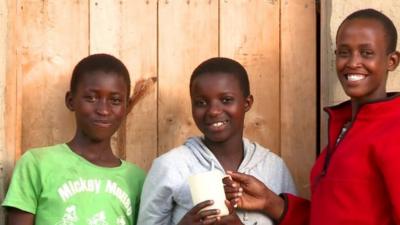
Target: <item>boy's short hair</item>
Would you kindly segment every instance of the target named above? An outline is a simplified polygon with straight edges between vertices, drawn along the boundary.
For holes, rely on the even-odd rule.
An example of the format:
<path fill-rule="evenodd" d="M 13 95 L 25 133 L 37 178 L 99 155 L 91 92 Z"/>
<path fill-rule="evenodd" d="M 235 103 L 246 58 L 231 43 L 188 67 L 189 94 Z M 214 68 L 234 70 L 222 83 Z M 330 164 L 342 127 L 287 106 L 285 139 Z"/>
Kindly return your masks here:
<path fill-rule="evenodd" d="M 120 60 L 113 56 L 108 54 L 92 54 L 81 60 L 75 67 L 72 74 L 70 85 L 70 93 L 74 94 L 80 81 L 82 80 L 83 76 L 87 76 L 93 72 L 99 71 L 107 73 L 114 73 L 117 75 L 122 77 L 125 81 L 127 88 L 127 95 L 129 99 L 131 86 L 130 76 L 128 71 L 124 64 Z"/>
<path fill-rule="evenodd" d="M 190 81 L 190 90 L 191 90 L 193 82 L 196 78 L 202 75 L 209 73 L 224 73 L 233 75 L 239 82 L 244 96 L 246 97 L 250 95 L 250 88 L 248 75 L 246 70 L 241 64 L 234 60 L 229 58 L 219 57 L 215 57 L 207 60 L 203 62 L 198 66 L 196 67 L 191 76 Z"/>
<path fill-rule="evenodd" d="M 391 19 L 381 12 L 378 11 L 374 9 L 368 8 L 369 9 L 364 9 L 356 11 L 351 14 L 345 18 L 343 22 L 340 25 L 338 31 L 342 25 L 343 24 L 347 21 L 349 21 L 353 19 L 371 19 L 376 21 L 382 24 L 385 32 L 385 36 L 387 43 L 387 53 L 391 53 L 395 51 L 396 51 L 397 43 L 397 31 L 395 26 Z"/>

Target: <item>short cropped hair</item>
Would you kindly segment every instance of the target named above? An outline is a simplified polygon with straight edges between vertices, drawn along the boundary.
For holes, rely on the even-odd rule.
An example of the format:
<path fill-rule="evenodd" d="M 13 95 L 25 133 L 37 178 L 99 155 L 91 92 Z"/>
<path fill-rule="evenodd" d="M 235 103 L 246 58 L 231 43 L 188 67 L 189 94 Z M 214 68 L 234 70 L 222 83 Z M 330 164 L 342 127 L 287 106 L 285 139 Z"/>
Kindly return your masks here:
<path fill-rule="evenodd" d="M 127 89 L 128 97 L 129 99 L 131 86 L 130 76 L 128 71 L 124 64 L 120 60 L 113 56 L 108 54 L 92 54 L 81 60 L 75 67 L 72 73 L 70 84 L 70 91 L 73 95 L 75 93 L 78 85 L 81 81 L 83 77 L 91 75 L 91 73 L 96 72 L 114 73 L 118 76 L 120 76 L 124 79 Z"/>
<path fill-rule="evenodd" d="M 201 63 L 193 72 L 190 79 L 190 90 L 192 89 L 192 85 L 194 80 L 200 76 L 205 74 L 212 73 L 223 73 L 234 76 L 238 80 L 243 93 L 244 97 L 250 96 L 250 88 L 248 75 L 246 70 L 241 64 L 234 60 L 229 58 L 219 57 L 215 57 L 207 60 Z"/>
<path fill-rule="evenodd" d="M 364 9 L 356 11 L 351 14 L 345 18 L 343 22 L 340 25 L 338 31 L 342 25 L 347 21 L 349 21 L 355 19 L 371 19 L 376 21 L 382 24 L 383 28 L 384 28 L 386 41 L 387 49 L 386 48 L 387 53 L 391 53 L 395 51 L 396 51 L 397 43 L 397 31 L 395 26 L 391 19 L 381 12 L 378 11 L 374 9 L 368 8 L 370 9 Z"/>

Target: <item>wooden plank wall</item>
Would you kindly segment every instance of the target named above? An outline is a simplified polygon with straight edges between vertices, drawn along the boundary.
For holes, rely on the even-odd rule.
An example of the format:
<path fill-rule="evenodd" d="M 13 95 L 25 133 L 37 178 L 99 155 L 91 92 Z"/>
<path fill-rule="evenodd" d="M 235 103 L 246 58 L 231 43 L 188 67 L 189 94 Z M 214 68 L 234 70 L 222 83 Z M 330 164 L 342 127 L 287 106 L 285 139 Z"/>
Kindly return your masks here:
<path fill-rule="evenodd" d="M 7 25 L 8 21 L 7 12 L 7 5 L 5 1 L 0 1 L 0 21 L 2 21 L 3 26 L 0 26 L 0 74 L 6 74 L 7 65 L 6 61 L 7 49 Z M 5 155 L 5 124 L 4 117 L 0 117 L 0 200 L 4 198 L 5 186 L 4 181 Z M 0 80 L 0 90 L 5 90 L 5 81 L 4 76 Z M 4 115 L 5 109 L 5 104 L 0 104 L 0 115 Z M 0 225 L 4 216 L 4 210 L 0 209 Z M 4 91 L 0 91 L 0 101 L 5 99 Z"/>
<path fill-rule="evenodd" d="M 7 113 L 3 114 L 5 139 L 0 142 L 0 163 L 5 169 L 0 175 L 0 182 L 7 183 L 16 160 L 29 148 L 68 141 L 72 137 L 74 129 L 73 115 L 64 107 L 64 96 L 68 88 L 70 75 L 74 65 L 82 58 L 92 53 L 107 52 L 119 57 L 127 66 L 131 74 L 132 87 L 144 83 L 145 94 L 135 106 L 122 127 L 112 139 L 115 153 L 147 170 L 155 157 L 182 143 L 189 136 L 200 134 L 191 117 L 188 85 L 191 72 L 202 61 L 210 57 L 221 56 L 234 58 L 243 64 L 249 72 L 251 87 L 255 100 L 254 106 L 246 117 L 245 136 L 260 143 L 283 157 L 292 172 L 301 195 L 308 197 L 308 178 L 310 168 L 315 158 L 316 97 L 315 44 L 315 6 L 312 0 L 135 0 L 69 0 L 51 1 L 29 0 L 0 0 L 0 18 L 8 26 L 0 28 L 0 52 L 4 56 L 0 62 L 0 69 L 5 72 L 0 82 L 4 95 L 0 95 L 0 105 Z M 0 186 L 0 201 L 3 193 Z"/>
<path fill-rule="evenodd" d="M 278 1 L 221 1 L 220 14 L 220 55 L 223 56 L 233 58 L 245 65 L 250 77 L 251 90 L 254 97 L 254 103 L 252 109 L 247 113 L 246 117 L 245 132 L 246 136 L 261 143 L 276 153 L 280 153 L 280 73 L 280 35 L 279 18 L 280 6 Z"/>
<path fill-rule="evenodd" d="M 281 93 L 281 155 L 290 167 L 299 191 L 303 195 L 309 195 L 309 172 L 314 162 L 316 145 L 316 115 L 318 112 L 316 108 L 316 101 L 317 97 L 316 88 L 316 54 L 316 18 L 310 15 L 315 15 L 315 7 L 314 0 L 299 0 L 295 1 L 285 0 L 282 5 L 281 11 L 282 15 L 281 20 L 281 39 L 282 43 L 281 54 Z M 309 15 L 303 17 L 299 20 L 299 15 Z"/>
<path fill-rule="evenodd" d="M 218 55 L 218 1 L 185 1 L 167 0 L 165 1 L 159 1 L 159 28 L 158 63 L 159 67 L 158 98 L 158 150 L 159 154 L 163 153 L 174 147 L 181 145 L 188 136 L 199 133 L 191 117 L 191 112 L 189 92 L 189 79 L 192 71 L 199 63 L 208 58 Z"/>

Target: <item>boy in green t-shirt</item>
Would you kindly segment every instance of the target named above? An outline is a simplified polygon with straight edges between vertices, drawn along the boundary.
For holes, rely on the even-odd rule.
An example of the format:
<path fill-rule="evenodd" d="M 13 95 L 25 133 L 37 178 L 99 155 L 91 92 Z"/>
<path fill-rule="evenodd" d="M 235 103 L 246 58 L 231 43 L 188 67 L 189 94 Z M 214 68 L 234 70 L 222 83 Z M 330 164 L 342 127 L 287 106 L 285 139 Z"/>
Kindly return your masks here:
<path fill-rule="evenodd" d="M 113 154 L 110 143 L 111 137 L 116 131 L 128 113 L 128 107 L 131 103 L 130 94 L 130 81 L 129 72 L 121 61 L 111 55 L 103 54 L 95 54 L 85 58 L 78 63 L 73 71 L 69 90 L 66 95 L 65 101 L 67 108 L 75 113 L 76 129 L 75 135 L 71 141 L 65 144 L 33 149 L 26 152 L 17 163 L 8 192 L 2 205 L 8 208 L 7 225 L 77 225 L 81 224 L 100 225 L 112 224 L 121 225 L 131 225 L 136 224 L 140 195 L 145 175 L 143 171 L 136 166 L 118 158 Z"/>

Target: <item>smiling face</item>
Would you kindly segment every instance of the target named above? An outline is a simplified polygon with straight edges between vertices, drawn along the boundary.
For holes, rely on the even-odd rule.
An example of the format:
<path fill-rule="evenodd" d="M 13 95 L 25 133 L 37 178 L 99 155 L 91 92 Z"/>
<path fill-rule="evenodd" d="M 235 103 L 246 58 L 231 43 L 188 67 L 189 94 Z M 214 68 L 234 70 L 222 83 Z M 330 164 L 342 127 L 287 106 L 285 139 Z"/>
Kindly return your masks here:
<path fill-rule="evenodd" d="M 101 71 L 97 71 L 90 74 L 83 74 L 83 76 L 78 84 L 74 93 L 68 92 L 66 98 L 66 103 L 68 108 L 75 113 L 77 127 L 76 136 L 81 136 L 81 138 L 86 138 L 92 141 L 108 141 L 117 130 L 127 113 L 128 91 L 124 78 L 114 73 L 106 73 Z"/>
<path fill-rule="evenodd" d="M 388 72 L 396 68 L 398 59 L 398 52 L 387 53 L 387 40 L 385 37 L 385 31 L 382 24 L 373 19 L 358 18 L 346 21 L 339 28 L 336 39 L 336 66 L 338 77 L 346 94 L 354 101 L 361 103 L 375 100 L 386 97 L 386 83 Z"/>
<path fill-rule="evenodd" d="M 207 141 L 218 142 L 223 142 L 228 141 L 232 138 L 242 138 L 243 132 L 244 118 L 245 114 L 251 107 L 253 100 L 251 94 L 245 98 L 239 82 L 233 75 L 224 73 L 206 73 L 199 76 L 193 80 L 190 90 L 192 106 L 192 116 L 197 126 L 204 135 Z"/>

